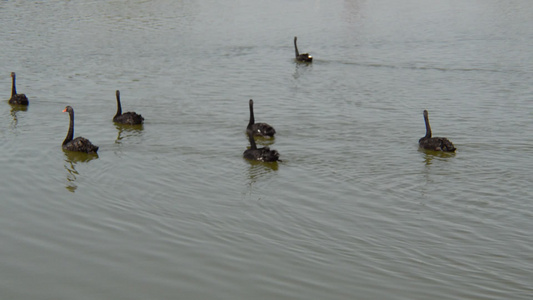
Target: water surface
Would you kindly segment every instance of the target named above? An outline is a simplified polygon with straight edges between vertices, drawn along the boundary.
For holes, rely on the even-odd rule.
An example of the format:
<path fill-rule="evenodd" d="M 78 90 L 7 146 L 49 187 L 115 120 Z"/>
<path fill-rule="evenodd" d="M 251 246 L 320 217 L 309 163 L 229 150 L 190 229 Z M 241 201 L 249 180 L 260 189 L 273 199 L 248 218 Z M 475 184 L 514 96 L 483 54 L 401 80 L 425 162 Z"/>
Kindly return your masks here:
<path fill-rule="evenodd" d="M 1 208 L 0 213 L 0 297 L 7 299 L 484 299 L 529 299 L 532 292 L 532 161 L 533 3 L 526 1 L 378 1 L 170 1 L 51 1 L 41 2 L 11 1 L 0 4 L 1 90 L 6 102 L 0 105 Z M 283 163 L 266 164 L 244 161 L 241 154 L 247 147 L 248 100 L 254 98 L 257 121 L 272 124 L 278 133 L 273 141 L 258 141 L 280 152 Z M 68 129 L 68 115 L 61 112 L 69 104 L 76 112 L 75 136 L 84 136 L 100 147 L 97 157 L 62 152 L 61 145 Z M 418 150 L 417 141 L 425 134 L 422 111 L 428 109 L 434 135 L 449 137 L 459 150 L 448 156 Z M 113 124 L 115 90 L 120 89 L 123 109 L 144 115 L 145 125 L 135 128 Z M 31 105 L 25 110 L 8 105 L 11 71 L 17 72 L 17 92 L 27 94 Z M 301 52 L 309 52 L 316 58 L 312 64 L 295 64 L 292 40 L 297 35 Z"/>

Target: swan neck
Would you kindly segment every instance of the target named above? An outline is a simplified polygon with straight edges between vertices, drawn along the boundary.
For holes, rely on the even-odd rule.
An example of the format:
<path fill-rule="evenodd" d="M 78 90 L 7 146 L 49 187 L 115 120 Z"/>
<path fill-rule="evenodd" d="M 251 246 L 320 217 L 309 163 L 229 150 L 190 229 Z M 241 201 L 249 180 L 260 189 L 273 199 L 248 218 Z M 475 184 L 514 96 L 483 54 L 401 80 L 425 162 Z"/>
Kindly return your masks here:
<path fill-rule="evenodd" d="M 257 147 L 255 141 L 253 137 L 253 134 L 249 132 L 248 135 L 250 143 L 250 149 L 255 150 L 257 150 Z"/>
<path fill-rule="evenodd" d="M 72 141 L 74 133 L 74 113 L 73 111 L 69 111 L 69 118 L 70 120 L 69 125 L 69 129 L 66 137 L 63 143 L 63 145 L 67 144 L 68 142 Z"/>
<path fill-rule="evenodd" d="M 12 95 L 11 95 L 12 97 L 17 94 L 16 89 L 16 77 L 14 74 L 12 77 Z"/>
<path fill-rule="evenodd" d="M 424 115 L 425 124 L 426 128 L 426 134 L 424 138 L 431 138 L 432 136 L 431 128 L 430 125 L 429 120 L 427 115 Z"/>
<path fill-rule="evenodd" d="M 248 126 L 252 126 L 255 122 L 254 114 L 253 109 L 253 105 L 251 102 L 249 106 L 250 112 L 250 118 Z"/>
<path fill-rule="evenodd" d="M 297 40 L 295 37 L 294 41 L 295 55 L 297 57 L 299 56 L 299 52 L 297 46 Z"/>
<path fill-rule="evenodd" d="M 120 98 L 120 94 L 117 92 L 116 96 L 117 102 L 117 111 L 115 117 L 117 117 L 121 115 L 122 113 Z"/>

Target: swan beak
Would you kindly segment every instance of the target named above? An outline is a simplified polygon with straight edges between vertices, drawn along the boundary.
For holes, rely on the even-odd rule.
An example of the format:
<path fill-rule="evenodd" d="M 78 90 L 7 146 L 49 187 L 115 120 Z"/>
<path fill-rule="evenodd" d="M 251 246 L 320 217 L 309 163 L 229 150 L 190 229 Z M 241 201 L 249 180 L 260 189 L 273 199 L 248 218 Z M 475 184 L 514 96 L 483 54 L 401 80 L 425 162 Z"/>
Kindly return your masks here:
<path fill-rule="evenodd" d="M 67 111 L 66 107 L 62 112 L 66 112 Z"/>

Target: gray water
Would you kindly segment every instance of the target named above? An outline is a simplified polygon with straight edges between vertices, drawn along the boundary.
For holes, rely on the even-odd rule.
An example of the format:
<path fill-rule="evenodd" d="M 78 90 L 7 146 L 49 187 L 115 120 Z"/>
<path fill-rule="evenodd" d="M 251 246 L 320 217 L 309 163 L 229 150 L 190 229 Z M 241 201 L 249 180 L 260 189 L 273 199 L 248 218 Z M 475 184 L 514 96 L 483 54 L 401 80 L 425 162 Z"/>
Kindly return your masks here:
<path fill-rule="evenodd" d="M 211 1 L 1 1 L 0 6 L 0 91 L 5 102 L 0 107 L 0 299 L 511 299 L 531 299 L 533 271 L 533 162 L 533 1 L 386 0 L 370 1 Z M 274 141 L 257 141 L 279 151 L 283 161 L 276 164 L 252 163 L 241 158 L 248 144 L 244 131 L 248 121 L 248 99 L 255 100 L 256 121 L 272 124 L 278 132 Z M 98 156 L 74 155 L 60 149 L 68 127 L 68 115 L 61 112 L 69 104 L 76 112 L 75 136 L 84 136 L 100 147 Z M 428 109 L 434 135 L 448 137 L 459 151 L 446 155 L 418 150 L 417 142 L 425 133 L 422 111 Z M 114 92 L 121 90 L 123 110 L 143 114 L 146 123 L 140 128 L 116 126 L 111 120 L 116 110 Z M 12 71 L 17 72 L 17 92 L 27 94 L 30 104 L 26 111 L 9 105 Z M 296 34 L 301 52 L 308 52 L 316 58 L 312 64 L 295 63 L 292 41 Z"/>

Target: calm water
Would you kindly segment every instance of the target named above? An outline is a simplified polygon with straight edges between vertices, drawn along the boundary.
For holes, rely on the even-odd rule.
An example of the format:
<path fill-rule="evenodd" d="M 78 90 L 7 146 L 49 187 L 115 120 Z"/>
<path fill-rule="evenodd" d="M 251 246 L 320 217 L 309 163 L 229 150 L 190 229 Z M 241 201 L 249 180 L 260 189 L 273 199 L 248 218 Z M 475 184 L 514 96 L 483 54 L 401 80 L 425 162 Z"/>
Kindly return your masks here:
<path fill-rule="evenodd" d="M 368 1 L 189 1 L 157 0 L 151 1 L 3 1 L 0 5 L 0 91 L 5 102 L 0 105 L 0 299 L 497 299 L 530 299 L 533 292 L 533 187 L 533 83 L 533 1 L 396 1 L 390 0 Z M 259 141 L 281 152 L 282 164 L 259 164 L 241 159 L 248 144 L 244 131 L 248 120 L 248 99 L 255 100 L 256 121 L 271 123 L 279 133 L 273 141 Z M 97 157 L 67 154 L 60 148 L 68 127 L 68 114 L 60 112 L 69 104 L 76 110 L 75 136 L 84 136 L 101 147 Z M 428 108 L 434 135 L 449 137 L 459 149 L 455 155 L 440 155 L 417 150 L 418 139 L 425 134 L 422 111 Z M 118 127 L 110 121 L 116 110 L 114 92 L 120 89 L 124 110 L 140 112 L 146 119 L 143 128 Z M 31 100 L 27 110 L 13 109 L 9 104 L 12 71 L 17 72 L 17 89 Z M 309 52 L 316 58 L 312 65 L 294 63 L 292 39 L 297 34 L 301 52 Z"/>

